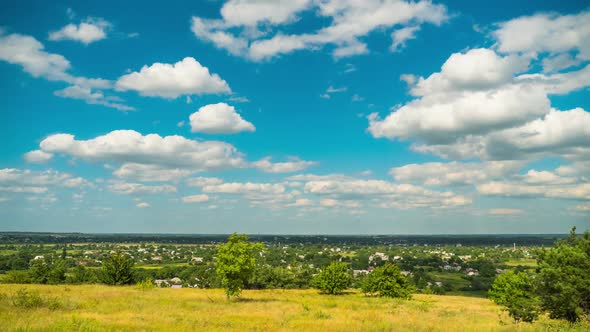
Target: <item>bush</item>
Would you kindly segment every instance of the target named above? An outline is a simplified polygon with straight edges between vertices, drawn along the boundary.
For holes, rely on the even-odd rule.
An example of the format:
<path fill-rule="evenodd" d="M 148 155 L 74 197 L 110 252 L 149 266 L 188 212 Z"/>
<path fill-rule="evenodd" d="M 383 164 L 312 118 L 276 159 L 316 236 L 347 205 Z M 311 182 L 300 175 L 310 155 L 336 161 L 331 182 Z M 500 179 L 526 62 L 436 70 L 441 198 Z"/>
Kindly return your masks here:
<path fill-rule="evenodd" d="M 12 270 L 5 274 L 2 280 L 2 283 L 27 284 L 31 283 L 31 277 L 28 271 Z"/>
<path fill-rule="evenodd" d="M 318 274 L 314 279 L 312 283 L 314 288 L 320 289 L 323 293 L 335 295 L 340 294 L 349 287 L 350 287 L 352 280 L 347 264 L 340 262 L 333 262 Z"/>
<path fill-rule="evenodd" d="M 97 281 L 97 278 L 95 273 L 91 269 L 87 269 L 83 266 L 81 265 L 77 265 L 73 270 L 72 274 L 67 279 L 68 283 L 78 284 L 87 283 L 92 283 Z"/>
<path fill-rule="evenodd" d="M 539 304 L 539 300 L 535 293 L 533 282 L 529 276 L 523 272 L 516 273 L 512 271 L 507 271 L 497 277 L 492 285 L 488 295 L 494 302 L 505 307 L 511 317 L 517 322 L 521 321 L 526 322 L 532 322 L 537 319 L 540 311 Z"/>
<path fill-rule="evenodd" d="M 409 280 L 404 277 L 400 272 L 399 268 L 395 264 L 388 263 L 377 268 L 366 277 L 360 289 L 367 295 L 375 295 L 383 297 L 399 298 L 410 299 L 414 290 Z"/>
<path fill-rule="evenodd" d="M 31 309 L 35 308 L 46 307 L 52 310 L 59 309 L 62 305 L 57 299 L 53 298 L 44 298 L 37 292 L 30 292 L 24 288 L 20 288 L 12 297 L 12 305 L 16 307 Z"/>
<path fill-rule="evenodd" d="M 143 291 L 145 291 L 153 289 L 156 287 L 152 280 L 148 279 L 145 279 L 136 283 L 136 289 Z"/>

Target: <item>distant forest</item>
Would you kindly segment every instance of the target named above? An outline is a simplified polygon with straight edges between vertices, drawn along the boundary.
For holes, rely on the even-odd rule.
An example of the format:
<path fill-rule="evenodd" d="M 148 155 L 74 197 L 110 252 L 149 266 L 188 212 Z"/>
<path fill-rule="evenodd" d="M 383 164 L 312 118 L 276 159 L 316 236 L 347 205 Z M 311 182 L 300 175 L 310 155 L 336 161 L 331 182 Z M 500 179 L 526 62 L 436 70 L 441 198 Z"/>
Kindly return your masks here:
<path fill-rule="evenodd" d="M 478 246 L 492 246 L 496 245 L 505 246 L 551 246 L 556 240 L 566 238 L 568 234 L 503 234 L 481 235 L 260 235 L 252 234 L 248 237 L 253 241 L 269 244 L 327 244 L 350 245 L 439 245 L 444 246 L 455 245 Z M 42 244 L 91 243 L 134 243 L 149 242 L 183 244 L 205 243 L 218 244 L 227 240 L 228 234 L 112 234 L 64 233 L 0 232 L 0 244 Z"/>

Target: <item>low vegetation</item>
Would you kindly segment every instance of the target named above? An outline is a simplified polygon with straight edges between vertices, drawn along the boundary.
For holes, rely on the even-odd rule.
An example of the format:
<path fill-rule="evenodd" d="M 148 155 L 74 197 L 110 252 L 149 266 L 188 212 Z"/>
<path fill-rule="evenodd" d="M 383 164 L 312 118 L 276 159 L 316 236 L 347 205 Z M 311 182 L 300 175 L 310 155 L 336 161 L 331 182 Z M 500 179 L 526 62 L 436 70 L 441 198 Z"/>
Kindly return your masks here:
<path fill-rule="evenodd" d="M 315 290 L 244 290 L 239 300 L 227 302 L 224 290 L 218 289 L 186 289 L 156 288 L 146 292 L 134 286 L 78 285 L 5 285 L 0 285 L 0 325 L 4 331 L 240 331 L 463 331 L 587 331 L 589 326 L 578 323 L 572 325 L 562 320 L 554 320 L 542 315 L 535 323 L 512 323 L 510 317 L 498 306 L 485 298 L 415 294 L 411 300 L 371 297 L 352 291 L 340 296 L 321 295 Z M 44 301 L 58 298 L 60 305 L 54 308 L 44 305 L 29 307 L 14 305 L 13 298 L 22 288 L 29 294 L 36 294 Z"/>

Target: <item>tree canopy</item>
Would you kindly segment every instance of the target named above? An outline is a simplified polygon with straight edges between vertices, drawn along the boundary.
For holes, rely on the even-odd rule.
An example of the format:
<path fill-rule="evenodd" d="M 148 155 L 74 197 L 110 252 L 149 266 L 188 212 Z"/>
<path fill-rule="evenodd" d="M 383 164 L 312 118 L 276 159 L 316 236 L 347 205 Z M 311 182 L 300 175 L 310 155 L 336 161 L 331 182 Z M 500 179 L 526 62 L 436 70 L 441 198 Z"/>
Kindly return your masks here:
<path fill-rule="evenodd" d="M 134 280 L 133 272 L 134 262 L 130 256 L 118 250 L 109 256 L 103 261 L 101 273 L 101 279 L 105 284 L 114 285 L 132 284 Z"/>
<path fill-rule="evenodd" d="M 352 280 L 348 265 L 346 263 L 335 261 L 324 269 L 314 278 L 313 283 L 314 287 L 325 293 L 334 295 L 341 294 L 345 290 L 350 287 Z"/>
<path fill-rule="evenodd" d="M 540 251 L 538 256 L 539 284 L 538 288 L 543 308 L 549 312 L 551 318 L 561 318 L 573 322 L 585 317 L 590 321 L 590 233 L 586 232 L 583 236 L 577 236 L 574 227 L 567 240 L 559 241 L 553 248 Z"/>
<path fill-rule="evenodd" d="M 366 294 L 372 294 L 383 297 L 401 298 L 410 299 L 414 290 L 409 280 L 401 274 L 399 268 L 395 265 L 387 262 L 385 265 L 375 268 L 375 270 L 368 274 L 361 286 L 361 290 Z"/>
<path fill-rule="evenodd" d="M 249 243 L 247 235 L 240 235 L 233 233 L 228 239 L 226 243 L 219 246 L 216 258 L 216 272 L 221 280 L 222 287 L 225 289 L 228 299 L 232 296 L 239 296 L 244 285 L 252 275 L 256 268 L 256 257 L 263 251 L 264 247 L 262 243 Z"/>

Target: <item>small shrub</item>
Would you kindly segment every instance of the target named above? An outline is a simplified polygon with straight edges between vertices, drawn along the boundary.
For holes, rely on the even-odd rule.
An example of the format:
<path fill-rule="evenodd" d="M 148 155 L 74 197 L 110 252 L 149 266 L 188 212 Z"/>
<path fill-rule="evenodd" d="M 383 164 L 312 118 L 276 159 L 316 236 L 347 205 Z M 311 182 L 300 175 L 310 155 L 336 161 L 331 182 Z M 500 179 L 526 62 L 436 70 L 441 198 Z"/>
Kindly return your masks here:
<path fill-rule="evenodd" d="M 315 313 L 314 317 L 317 319 L 327 319 L 331 318 L 331 315 L 327 313 L 322 311 L 319 311 Z"/>
<path fill-rule="evenodd" d="M 136 283 L 136 289 L 143 291 L 151 290 L 155 288 L 156 287 L 154 283 L 149 279 L 145 279 Z"/>
<path fill-rule="evenodd" d="M 30 292 L 24 288 L 20 288 L 12 297 L 12 302 L 13 306 L 17 307 L 26 308 L 38 308 L 44 306 L 44 300 L 38 292 Z"/>
<path fill-rule="evenodd" d="M 12 270 L 13 271 L 8 271 L 4 276 L 1 283 L 25 284 L 27 284 L 31 283 L 31 277 L 28 271 Z"/>
<path fill-rule="evenodd" d="M 12 305 L 16 307 L 28 309 L 33 309 L 45 307 L 49 308 L 50 310 L 54 310 L 61 309 L 64 305 L 55 298 L 45 298 L 41 296 L 38 292 L 29 292 L 27 289 L 21 288 L 12 296 Z"/>

